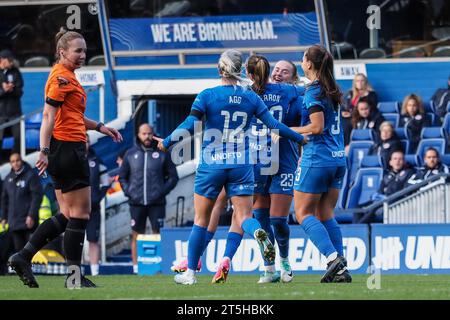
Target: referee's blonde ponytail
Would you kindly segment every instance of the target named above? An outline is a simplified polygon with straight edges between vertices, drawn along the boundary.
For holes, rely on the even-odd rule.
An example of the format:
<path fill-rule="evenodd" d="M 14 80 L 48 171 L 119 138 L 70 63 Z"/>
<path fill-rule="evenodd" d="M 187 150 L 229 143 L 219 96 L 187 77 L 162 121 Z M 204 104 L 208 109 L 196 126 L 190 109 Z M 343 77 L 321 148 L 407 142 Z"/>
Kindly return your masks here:
<path fill-rule="evenodd" d="M 69 46 L 69 42 L 75 39 L 84 39 L 84 38 L 80 33 L 73 31 L 68 31 L 65 27 L 61 27 L 59 31 L 55 36 L 55 42 L 56 46 L 55 59 L 58 63 L 60 56 L 60 50 L 62 49 L 67 50 Z"/>

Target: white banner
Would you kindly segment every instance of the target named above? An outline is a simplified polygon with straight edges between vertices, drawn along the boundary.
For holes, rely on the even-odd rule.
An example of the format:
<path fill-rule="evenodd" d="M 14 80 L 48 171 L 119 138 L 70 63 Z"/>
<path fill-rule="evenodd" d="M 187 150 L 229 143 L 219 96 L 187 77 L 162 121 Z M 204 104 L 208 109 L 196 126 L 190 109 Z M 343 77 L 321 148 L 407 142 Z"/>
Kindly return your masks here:
<path fill-rule="evenodd" d="M 366 65 L 363 63 L 335 63 L 334 66 L 334 70 L 335 78 L 338 80 L 353 80 L 356 74 L 361 73 L 367 76 Z"/>
<path fill-rule="evenodd" d="M 101 70 L 76 70 L 75 73 L 78 80 L 82 86 L 94 86 L 98 85 L 103 84 L 105 83 L 103 71 Z"/>

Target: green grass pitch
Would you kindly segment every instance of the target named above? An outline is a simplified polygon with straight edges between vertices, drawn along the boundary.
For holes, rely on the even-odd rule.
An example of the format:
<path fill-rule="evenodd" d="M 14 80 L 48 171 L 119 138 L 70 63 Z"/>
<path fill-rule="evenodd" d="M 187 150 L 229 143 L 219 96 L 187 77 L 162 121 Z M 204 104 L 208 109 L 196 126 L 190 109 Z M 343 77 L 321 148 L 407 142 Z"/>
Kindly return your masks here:
<path fill-rule="evenodd" d="M 368 275 L 355 275 L 351 284 L 320 284 L 320 275 L 296 275 L 292 283 L 257 284 L 258 275 L 248 275 L 244 276 L 231 274 L 225 284 L 210 284 L 211 276 L 198 276 L 198 285 L 190 286 L 177 285 L 173 281 L 173 276 L 164 275 L 148 276 L 107 276 L 89 277 L 100 287 L 93 289 L 69 290 L 64 288 L 64 276 L 36 276 L 41 288 L 33 289 L 24 286 L 16 276 L 6 276 L 0 278 L 0 299 L 68 299 L 72 300 L 81 299 L 118 299 L 183 300 L 187 299 L 224 300 L 281 300 L 354 299 L 397 299 L 401 300 L 412 299 L 450 299 L 450 275 L 381 275 L 381 289 L 368 290 L 367 285 Z"/>

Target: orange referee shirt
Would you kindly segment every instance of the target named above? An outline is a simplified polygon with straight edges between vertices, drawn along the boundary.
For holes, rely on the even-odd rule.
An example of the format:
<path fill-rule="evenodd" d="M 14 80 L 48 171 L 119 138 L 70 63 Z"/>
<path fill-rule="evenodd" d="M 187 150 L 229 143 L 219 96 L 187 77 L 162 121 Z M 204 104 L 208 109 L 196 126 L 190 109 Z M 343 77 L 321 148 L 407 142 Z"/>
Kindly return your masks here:
<path fill-rule="evenodd" d="M 76 78 L 75 73 L 67 69 L 61 64 L 55 64 L 51 71 L 45 87 L 45 95 L 46 103 L 58 108 L 56 114 L 53 135 L 57 140 L 79 142 L 86 142 L 86 129 L 84 121 L 84 115 L 86 107 L 86 94 L 83 88 Z"/>

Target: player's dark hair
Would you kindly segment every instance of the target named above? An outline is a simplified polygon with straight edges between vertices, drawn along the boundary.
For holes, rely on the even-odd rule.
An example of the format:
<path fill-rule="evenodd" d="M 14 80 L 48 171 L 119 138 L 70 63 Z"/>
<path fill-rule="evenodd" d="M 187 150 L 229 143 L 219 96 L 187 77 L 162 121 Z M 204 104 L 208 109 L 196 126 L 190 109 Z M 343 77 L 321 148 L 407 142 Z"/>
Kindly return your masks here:
<path fill-rule="evenodd" d="M 247 73 L 252 75 L 253 81 L 252 87 L 253 91 L 259 95 L 263 94 L 265 90 L 265 87 L 268 82 L 270 74 L 270 65 L 268 61 L 264 56 L 258 55 L 253 55 L 248 58 L 246 65 Z"/>
<path fill-rule="evenodd" d="M 333 107 L 336 112 L 342 99 L 342 94 L 334 78 L 333 71 L 333 58 L 326 48 L 320 45 L 313 45 L 307 49 L 305 53 L 305 57 L 313 64 L 314 68 L 317 72 L 317 76 L 318 80 L 321 85 L 321 91 L 318 98 L 326 98 L 330 99 L 333 103 Z"/>
<path fill-rule="evenodd" d="M 59 54 L 59 50 L 62 49 L 67 50 L 69 46 L 69 42 L 75 39 L 84 39 L 84 38 L 80 33 L 73 31 L 68 31 L 65 27 L 61 27 L 59 31 L 55 36 L 55 41 L 56 47 L 55 58 L 58 63 L 60 57 Z"/>

